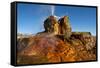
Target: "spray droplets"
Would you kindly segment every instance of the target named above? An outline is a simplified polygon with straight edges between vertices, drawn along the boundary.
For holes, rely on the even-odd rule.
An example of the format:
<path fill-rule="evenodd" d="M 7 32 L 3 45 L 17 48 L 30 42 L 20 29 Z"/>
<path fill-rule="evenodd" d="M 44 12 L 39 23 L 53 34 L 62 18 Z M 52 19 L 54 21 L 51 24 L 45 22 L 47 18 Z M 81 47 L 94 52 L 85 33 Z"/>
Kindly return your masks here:
<path fill-rule="evenodd" d="M 51 6 L 51 14 L 54 15 L 55 7 L 53 6 Z"/>

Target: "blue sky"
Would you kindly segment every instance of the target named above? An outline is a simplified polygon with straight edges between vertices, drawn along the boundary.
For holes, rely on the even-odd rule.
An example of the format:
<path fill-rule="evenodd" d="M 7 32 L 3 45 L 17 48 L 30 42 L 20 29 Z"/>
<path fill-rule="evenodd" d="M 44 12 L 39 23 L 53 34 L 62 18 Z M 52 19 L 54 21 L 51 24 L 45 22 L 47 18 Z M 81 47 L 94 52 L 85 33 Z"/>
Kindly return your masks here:
<path fill-rule="evenodd" d="M 17 8 L 17 24 L 18 22 L 17 27 L 18 33 L 22 33 L 26 34 L 30 33 L 35 34 L 39 32 L 44 31 L 43 23 L 46 18 L 52 14 L 51 7 L 53 5 L 45 5 L 29 4 L 18 3 Z M 67 15 L 68 15 L 70 19 L 70 23 L 72 28 L 72 31 L 83 32 L 90 32 L 93 34 L 91 35 L 96 35 L 96 8 L 81 7 L 69 6 L 60 6 L 56 5 L 55 7 L 53 4 L 54 8 L 54 15 L 61 17 Z"/>

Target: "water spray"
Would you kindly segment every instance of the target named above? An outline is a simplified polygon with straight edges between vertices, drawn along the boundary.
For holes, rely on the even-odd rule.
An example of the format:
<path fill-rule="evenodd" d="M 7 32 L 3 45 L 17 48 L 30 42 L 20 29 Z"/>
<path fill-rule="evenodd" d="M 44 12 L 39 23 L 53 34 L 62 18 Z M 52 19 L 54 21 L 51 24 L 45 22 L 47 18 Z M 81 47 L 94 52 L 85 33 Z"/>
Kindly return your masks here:
<path fill-rule="evenodd" d="M 54 15 L 55 7 L 53 6 L 51 6 L 51 14 Z"/>

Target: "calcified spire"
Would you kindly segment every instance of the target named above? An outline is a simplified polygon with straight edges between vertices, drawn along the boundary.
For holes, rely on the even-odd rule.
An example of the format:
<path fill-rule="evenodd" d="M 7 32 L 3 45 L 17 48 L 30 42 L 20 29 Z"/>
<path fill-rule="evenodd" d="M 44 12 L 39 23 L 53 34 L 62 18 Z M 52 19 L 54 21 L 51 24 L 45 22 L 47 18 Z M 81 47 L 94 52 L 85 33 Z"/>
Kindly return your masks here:
<path fill-rule="evenodd" d="M 51 14 L 54 15 L 55 7 L 53 6 L 51 6 Z"/>

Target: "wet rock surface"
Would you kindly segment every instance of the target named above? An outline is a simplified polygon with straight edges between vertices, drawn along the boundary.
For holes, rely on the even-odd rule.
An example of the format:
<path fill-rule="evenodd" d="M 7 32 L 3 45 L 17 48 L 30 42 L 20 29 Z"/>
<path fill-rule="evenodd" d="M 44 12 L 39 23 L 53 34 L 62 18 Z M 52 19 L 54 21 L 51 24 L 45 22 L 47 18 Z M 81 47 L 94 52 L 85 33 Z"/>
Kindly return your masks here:
<path fill-rule="evenodd" d="M 96 45 L 93 45 L 91 48 L 91 44 L 94 42 L 95 44 L 95 38 L 94 40 L 91 36 L 90 38 L 92 41 L 93 42 L 89 42 L 85 44 L 82 42 L 86 42 L 84 41 L 74 37 L 73 39 L 73 37 L 69 39 L 65 40 L 67 41 L 60 40 L 62 39 L 58 37 L 53 35 L 47 34 L 40 34 L 42 35 L 32 36 L 34 37 L 29 37 L 28 40 L 27 46 L 26 46 L 19 48 L 22 49 L 18 51 L 18 57 L 17 55 L 18 59 L 18 64 L 28 64 L 32 63 L 30 64 L 45 63 L 51 63 L 66 62 L 84 61 L 92 60 L 96 60 L 96 50 L 95 52 Z M 18 41 L 21 42 L 24 44 L 26 44 L 26 42 L 23 42 L 27 40 L 25 38 L 21 38 L 23 39 Z M 18 45 L 19 47 L 23 45 L 21 44 Z"/>

